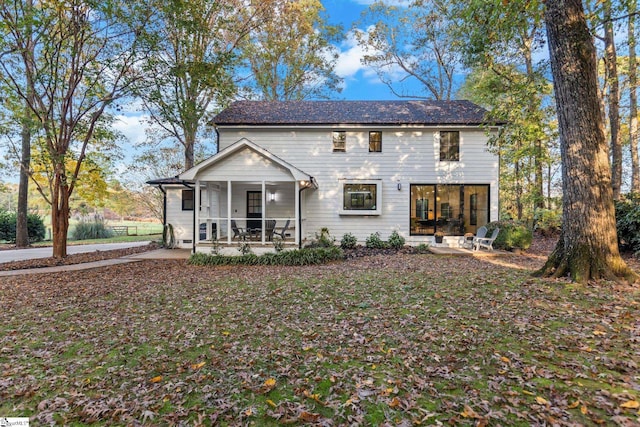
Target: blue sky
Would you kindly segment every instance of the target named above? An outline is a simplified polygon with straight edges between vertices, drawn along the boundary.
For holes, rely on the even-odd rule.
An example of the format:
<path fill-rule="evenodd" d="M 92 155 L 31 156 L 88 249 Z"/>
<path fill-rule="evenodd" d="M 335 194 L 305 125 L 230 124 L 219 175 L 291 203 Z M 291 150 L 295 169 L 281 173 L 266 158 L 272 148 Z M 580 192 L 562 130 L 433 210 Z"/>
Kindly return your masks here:
<path fill-rule="evenodd" d="M 386 100 L 397 99 L 385 85 L 380 82 L 374 71 L 362 65 L 361 60 L 363 53 L 362 49 L 358 46 L 350 32 L 354 23 L 359 19 L 362 13 L 374 0 L 322 0 L 330 24 L 341 24 L 345 32 L 346 37 L 337 47 L 340 55 L 336 67 L 336 73 L 344 79 L 344 87 L 342 92 L 336 95 L 336 99 L 357 100 Z M 145 140 L 145 125 L 141 123 L 142 113 L 129 113 L 119 116 L 115 127 L 124 134 L 131 144 L 135 145 Z M 387 3 L 397 5 L 406 5 L 409 0 L 387 0 Z"/>
<path fill-rule="evenodd" d="M 362 13 L 374 0 L 322 0 L 331 24 L 341 24 L 346 33 L 346 39 L 337 47 L 340 51 L 340 57 L 336 69 L 337 74 L 344 79 L 344 88 L 339 98 L 350 100 L 380 100 L 397 99 L 386 86 L 380 83 L 376 73 L 360 64 L 363 52 L 357 45 L 349 32 L 354 24 L 360 17 Z M 386 3 L 399 5 L 408 4 L 408 0 L 394 0 Z"/>

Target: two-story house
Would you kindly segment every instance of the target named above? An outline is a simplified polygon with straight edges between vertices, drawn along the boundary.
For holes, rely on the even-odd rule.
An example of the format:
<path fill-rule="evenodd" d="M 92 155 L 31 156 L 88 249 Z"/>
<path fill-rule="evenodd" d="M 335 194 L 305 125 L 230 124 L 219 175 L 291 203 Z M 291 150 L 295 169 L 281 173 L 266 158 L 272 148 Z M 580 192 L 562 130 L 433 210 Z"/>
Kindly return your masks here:
<path fill-rule="evenodd" d="M 324 227 L 339 241 L 344 234 L 351 233 L 362 243 L 373 233 L 378 232 L 384 240 L 395 230 L 410 244 L 431 243 L 437 231 L 443 233 L 448 244 L 455 245 L 464 233 L 475 233 L 478 227 L 498 218 L 498 188 L 499 158 L 488 150 L 487 140 L 496 127 L 487 127 L 484 109 L 468 101 L 314 101 L 280 102 L 242 101 L 234 103 L 215 117 L 213 121 L 218 133 L 219 152 L 175 178 L 150 181 L 165 193 L 165 223 L 171 224 L 178 246 L 206 251 L 212 240 L 231 245 L 248 238 L 253 246 L 272 247 L 273 225 L 285 238 L 285 243 L 298 246 L 311 239 Z"/>

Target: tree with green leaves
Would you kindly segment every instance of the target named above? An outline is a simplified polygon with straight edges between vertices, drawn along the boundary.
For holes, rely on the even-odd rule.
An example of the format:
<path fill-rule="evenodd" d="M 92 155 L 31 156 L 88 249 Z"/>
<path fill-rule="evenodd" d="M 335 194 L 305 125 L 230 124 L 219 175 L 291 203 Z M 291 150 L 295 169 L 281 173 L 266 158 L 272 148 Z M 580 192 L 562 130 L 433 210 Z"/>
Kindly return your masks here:
<path fill-rule="evenodd" d="M 237 91 L 234 72 L 238 57 L 238 48 L 242 40 L 261 22 L 268 11 L 270 1 L 248 3 L 242 0 L 156 0 L 151 3 L 156 11 L 154 22 L 146 30 L 153 45 L 153 55 L 149 56 L 143 67 L 147 78 L 138 86 L 137 91 L 150 118 L 150 122 L 159 132 L 151 143 L 157 144 L 168 141 L 182 146 L 184 150 L 184 168 L 189 170 L 194 164 L 194 154 L 198 141 L 215 140 L 212 130 L 206 128 L 206 123 L 216 111 L 226 104 Z"/>
<path fill-rule="evenodd" d="M 322 15 L 324 8 L 319 0 L 275 0 L 272 5 L 271 12 L 243 43 L 242 51 L 246 67 L 250 72 L 245 96 L 267 100 L 282 100 L 327 99 L 341 90 L 340 86 L 341 80 L 334 72 L 338 54 L 331 42 L 337 40 L 340 35 L 340 28 L 328 25 Z"/>
<path fill-rule="evenodd" d="M 41 4 L 15 21 L 2 23 L 4 45 L 15 46 L 27 31 L 33 31 L 34 55 L 26 60 L 20 56 L 24 50 L 9 49 L 2 52 L 1 70 L 5 85 L 18 97 L 26 102 L 42 135 L 40 151 L 48 170 L 53 234 L 53 256 L 58 258 L 66 256 L 71 196 L 76 188 L 85 159 L 104 140 L 100 134 L 108 121 L 107 108 L 117 100 L 129 94 L 133 82 L 141 77 L 138 65 L 141 53 L 141 35 L 149 14 L 145 6 L 135 3 L 108 1 L 75 0 L 69 1 L 55 0 Z M 3 7 L 12 8 L 12 3 L 4 2 Z M 23 60 L 24 67 L 16 66 Z M 33 93 L 29 95 L 28 88 L 33 88 Z"/>
<path fill-rule="evenodd" d="M 627 28 L 628 42 L 628 68 L 629 104 L 629 135 L 632 170 L 632 181 L 631 188 L 633 192 L 640 193 L 640 164 L 638 148 L 638 134 L 637 87 L 638 83 L 637 78 L 637 68 L 636 49 L 637 45 L 636 40 L 636 25 L 635 27 L 637 9 L 637 5 L 635 0 L 628 2 L 628 24 Z"/>
<path fill-rule="evenodd" d="M 537 210 L 545 207 L 544 188 L 544 172 L 552 167 L 554 160 L 550 150 L 554 139 L 553 112 L 549 106 L 551 87 L 545 76 L 547 71 L 545 62 L 535 62 L 533 57 L 543 49 L 543 4 L 539 1 L 517 2 L 505 2 L 494 0 L 463 3 L 452 6 L 452 18 L 456 23 L 456 34 L 459 39 L 458 47 L 465 62 L 472 70 L 460 93 L 490 110 L 490 120 L 506 122 L 491 143 L 501 156 L 501 195 L 503 212 L 518 219 L 533 219 Z"/>
<path fill-rule="evenodd" d="M 581 0 L 546 0 L 545 17 L 558 118 L 563 176 L 563 225 L 560 239 L 540 274 L 558 277 L 570 275 L 574 281 L 581 283 L 601 279 L 632 282 L 638 280 L 638 275 L 629 268 L 619 254 L 617 238 L 608 144 L 605 139 L 603 119 L 598 91 L 596 52 L 593 39 L 587 24 Z"/>
<path fill-rule="evenodd" d="M 368 28 L 364 31 L 354 30 L 358 42 L 365 52 L 363 62 L 375 70 L 380 80 L 398 97 L 423 98 L 441 100 L 453 99 L 457 88 L 455 79 L 460 67 L 459 57 L 454 47 L 456 43 L 450 27 L 450 2 L 439 0 L 413 0 L 406 7 L 393 5 L 386 1 L 377 1 L 369 6 L 356 26 Z M 407 82 L 418 83 L 422 90 L 421 94 L 407 88 Z"/>
<path fill-rule="evenodd" d="M 18 150 L 20 158 L 19 165 L 19 186 L 16 225 L 16 247 L 21 248 L 29 246 L 28 219 L 28 197 L 31 139 L 33 128 L 33 119 L 29 106 L 32 101 L 33 91 L 32 83 L 25 79 L 22 83 L 27 100 L 21 102 L 11 95 L 11 90 L 1 83 L 5 79 L 0 77 L 0 85 L 5 93 L 4 108 L 8 109 L 14 118 L 20 121 L 20 150 Z M 33 61 L 35 45 L 34 36 L 34 23 L 31 18 L 34 13 L 34 7 L 33 0 L 27 0 L 22 2 L 3 2 L 0 8 L 0 34 L 9 34 L 13 36 L 5 37 L 0 42 L 0 57 L 8 56 L 7 52 L 13 52 L 14 61 L 8 61 L 5 67 L 12 70 L 16 76 L 28 64 Z M 15 29 L 21 29 L 17 33 Z"/>

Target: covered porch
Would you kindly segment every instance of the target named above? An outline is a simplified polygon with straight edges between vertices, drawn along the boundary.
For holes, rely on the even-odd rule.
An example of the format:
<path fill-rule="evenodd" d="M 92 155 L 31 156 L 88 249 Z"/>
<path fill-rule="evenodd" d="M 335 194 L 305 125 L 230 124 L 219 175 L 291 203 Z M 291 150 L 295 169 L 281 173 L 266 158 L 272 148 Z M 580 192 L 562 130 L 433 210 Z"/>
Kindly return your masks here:
<path fill-rule="evenodd" d="M 244 138 L 206 161 L 183 173 L 180 178 L 192 181 L 194 185 L 194 225 L 193 252 L 209 252 L 214 245 L 225 247 L 238 247 L 243 243 L 254 247 L 273 248 L 276 241 L 282 241 L 283 246 L 300 247 L 304 221 L 301 208 L 305 197 L 305 190 L 317 188 L 315 181 L 312 177 Z"/>

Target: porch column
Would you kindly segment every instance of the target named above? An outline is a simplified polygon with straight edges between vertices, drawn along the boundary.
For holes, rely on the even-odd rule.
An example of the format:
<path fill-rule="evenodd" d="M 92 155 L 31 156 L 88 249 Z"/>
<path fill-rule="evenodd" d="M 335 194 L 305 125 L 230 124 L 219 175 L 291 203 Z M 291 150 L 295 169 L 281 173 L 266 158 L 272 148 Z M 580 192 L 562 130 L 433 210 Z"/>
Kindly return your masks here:
<path fill-rule="evenodd" d="M 300 199 L 301 193 L 300 182 L 296 180 L 294 187 L 294 196 L 295 204 L 294 208 L 295 214 L 295 222 L 296 232 L 294 233 L 295 237 L 294 240 L 296 245 L 299 246 L 300 244 L 299 238 L 302 230 L 301 225 L 301 218 L 300 211 L 301 213 L 300 204 Z"/>
<path fill-rule="evenodd" d="M 231 206 L 232 200 L 232 183 L 229 179 L 227 182 L 227 243 L 231 245 L 232 233 L 231 226 L 232 204 Z"/>
<path fill-rule="evenodd" d="M 261 202 L 262 206 L 261 223 L 261 242 L 263 246 L 265 243 L 265 237 L 266 233 L 265 224 L 265 219 L 267 203 L 266 190 L 266 183 L 263 179 L 261 185 L 261 198 L 262 198 Z"/>
<path fill-rule="evenodd" d="M 195 221 L 194 227 L 194 231 L 195 229 L 194 235 L 193 252 L 196 253 L 196 246 L 200 239 L 200 224 L 199 226 L 200 218 L 200 207 L 201 203 L 200 190 L 200 181 L 196 179 L 194 190 L 194 223 Z"/>

